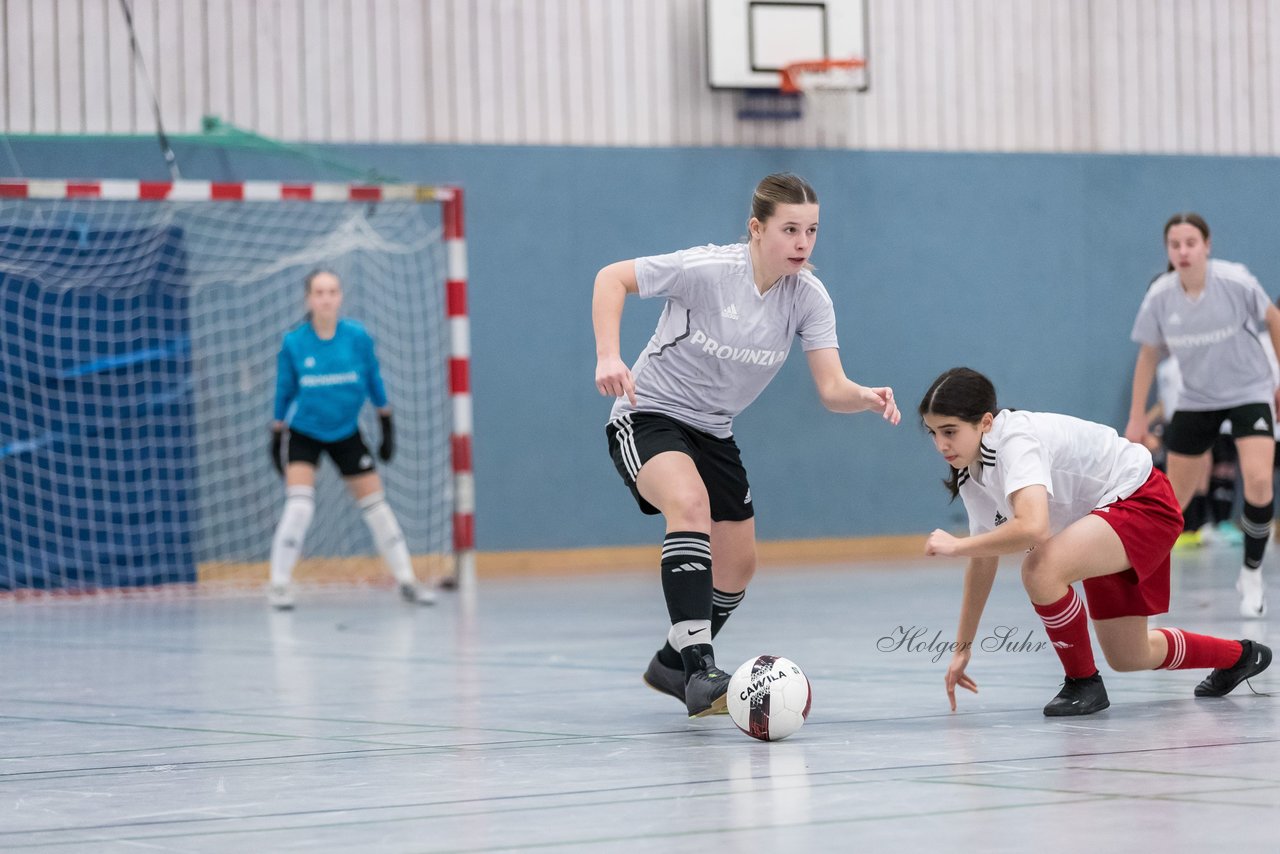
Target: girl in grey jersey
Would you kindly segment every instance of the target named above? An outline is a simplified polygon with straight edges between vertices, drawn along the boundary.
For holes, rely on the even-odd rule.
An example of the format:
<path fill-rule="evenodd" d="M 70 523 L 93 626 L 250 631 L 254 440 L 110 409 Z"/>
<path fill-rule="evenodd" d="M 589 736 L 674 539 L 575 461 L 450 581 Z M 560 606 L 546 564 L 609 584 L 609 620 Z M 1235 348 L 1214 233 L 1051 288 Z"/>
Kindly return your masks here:
<path fill-rule="evenodd" d="M 1136 363 L 1126 438 L 1141 443 L 1146 435 L 1145 407 L 1157 364 L 1167 352 L 1177 358 L 1183 377 L 1183 390 L 1164 436 L 1169 478 L 1181 507 L 1186 508 L 1209 463 L 1207 454 L 1223 422 L 1230 420 L 1243 480 L 1244 504 L 1241 527 L 1245 535 L 1243 566 L 1237 580 L 1242 617 L 1263 617 L 1266 605 L 1260 568 L 1273 518 L 1274 412 L 1278 394 L 1267 356 L 1257 337 L 1265 331 L 1280 352 L 1280 313 L 1244 265 L 1210 258 L 1211 241 L 1208 224 L 1193 212 L 1173 216 L 1163 229 L 1170 270 L 1150 286 L 1130 335 L 1141 346 Z"/>
<path fill-rule="evenodd" d="M 617 398 L 606 431 L 615 465 L 644 513 L 664 515 L 667 526 L 660 571 L 672 625 L 666 643 L 651 662 L 644 679 L 650 686 L 684 700 L 690 716 L 724 711 L 727 676 L 715 666 L 710 641 L 740 601 L 756 566 L 754 521 L 749 488 L 732 431 L 733 418 L 758 396 L 786 360 L 793 338 L 799 336 L 822 403 L 834 412 L 874 411 L 894 425 L 900 418 L 891 388 L 861 386 L 847 377 L 840 361 L 831 299 L 807 265 L 818 233 L 818 203 L 812 187 L 793 174 L 775 174 L 762 179 L 753 196 L 748 243 L 694 248 L 670 254 L 615 262 L 597 273 L 593 298 L 593 319 L 597 348 L 596 385 L 601 394 Z M 631 369 L 620 357 L 619 332 L 625 297 L 630 294 L 667 300 L 655 333 Z"/>

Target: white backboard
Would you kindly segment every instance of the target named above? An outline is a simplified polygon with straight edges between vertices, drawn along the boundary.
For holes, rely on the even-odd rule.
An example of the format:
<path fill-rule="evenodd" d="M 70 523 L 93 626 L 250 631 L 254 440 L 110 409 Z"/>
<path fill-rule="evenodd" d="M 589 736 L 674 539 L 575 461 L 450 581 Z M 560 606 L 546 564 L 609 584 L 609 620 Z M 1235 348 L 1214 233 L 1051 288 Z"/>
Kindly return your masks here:
<path fill-rule="evenodd" d="M 867 0 L 706 0 L 708 83 L 715 89 L 776 89 L 779 85 L 779 69 L 790 63 L 814 60 L 858 58 L 867 60 Z"/>

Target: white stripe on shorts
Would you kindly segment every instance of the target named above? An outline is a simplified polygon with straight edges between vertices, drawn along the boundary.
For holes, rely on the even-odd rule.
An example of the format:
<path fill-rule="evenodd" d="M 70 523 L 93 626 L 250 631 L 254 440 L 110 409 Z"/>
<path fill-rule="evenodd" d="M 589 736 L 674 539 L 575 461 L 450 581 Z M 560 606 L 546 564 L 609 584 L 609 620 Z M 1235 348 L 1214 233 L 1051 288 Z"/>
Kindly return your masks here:
<path fill-rule="evenodd" d="M 639 454 L 635 444 L 634 429 L 629 415 L 624 415 L 613 422 L 617 428 L 616 435 L 624 465 L 633 482 L 636 480 L 641 464 Z"/>

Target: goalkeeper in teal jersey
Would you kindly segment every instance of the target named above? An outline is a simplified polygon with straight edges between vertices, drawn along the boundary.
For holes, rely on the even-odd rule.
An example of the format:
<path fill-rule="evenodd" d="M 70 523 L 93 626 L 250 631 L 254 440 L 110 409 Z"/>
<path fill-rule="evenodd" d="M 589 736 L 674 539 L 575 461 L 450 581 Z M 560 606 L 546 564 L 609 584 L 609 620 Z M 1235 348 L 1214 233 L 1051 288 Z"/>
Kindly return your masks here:
<path fill-rule="evenodd" d="M 358 430 L 358 416 L 367 399 L 377 407 L 382 431 L 378 454 L 387 463 L 395 452 L 392 418 L 371 337 L 360 323 L 339 317 L 343 291 L 336 273 L 319 269 L 305 278 L 307 321 L 285 335 L 278 361 L 277 389 L 271 435 L 271 460 L 285 478 L 286 502 L 272 542 L 268 599 L 276 609 L 290 609 L 295 601 L 290 579 L 314 513 L 316 468 L 322 454 L 327 454 L 338 468 L 362 512 L 377 547 L 397 581 L 403 599 L 421 604 L 433 604 L 434 594 L 416 580 L 404 536 L 386 498 L 370 452 Z"/>

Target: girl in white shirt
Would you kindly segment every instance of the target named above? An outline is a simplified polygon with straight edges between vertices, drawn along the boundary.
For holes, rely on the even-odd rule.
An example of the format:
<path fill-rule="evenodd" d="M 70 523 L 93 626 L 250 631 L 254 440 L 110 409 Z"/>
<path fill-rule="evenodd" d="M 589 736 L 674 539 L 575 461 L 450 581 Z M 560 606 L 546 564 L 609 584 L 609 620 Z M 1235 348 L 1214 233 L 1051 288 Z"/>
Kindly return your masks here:
<path fill-rule="evenodd" d="M 1063 415 L 998 409 L 994 386 L 984 375 L 967 368 L 952 368 L 933 381 L 918 409 L 935 446 L 951 467 L 948 489 L 963 499 L 969 518 L 971 536 L 959 538 L 937 529 L 927 538 L 926 555 L 968 557 L 956 649 L 946 675 L 946 690 L 954 711 L 956 685 L 977 692 L 977 684 L 966 673 L 973 643 L 1001 554 L 1022 554 L 1022 582 L 1064 667 L 1066 679 L 1061 692 L 1043 709 L 1046 716 L 1085 715 L 1107 708 L 1110 702 L 1095 663 L 1088 628 L 1089 615 L 1107 661 L 1114 670 L 1214 668 L 1195 690 L 1195 696 L 1223 696 L 1270 664 L 1271 649 L 1250 640 L 1232 641 L 1168 628 L 1148 629 L 1148 617 L 1168 611 L 1171 548 L 1183 526 L 1179 507 L 1166 475 L 1153 467 L 1149 450 L 1118 435 L 1111 427 Z M 1082 581 L 1089 613 L 1072 585 Z"/>

